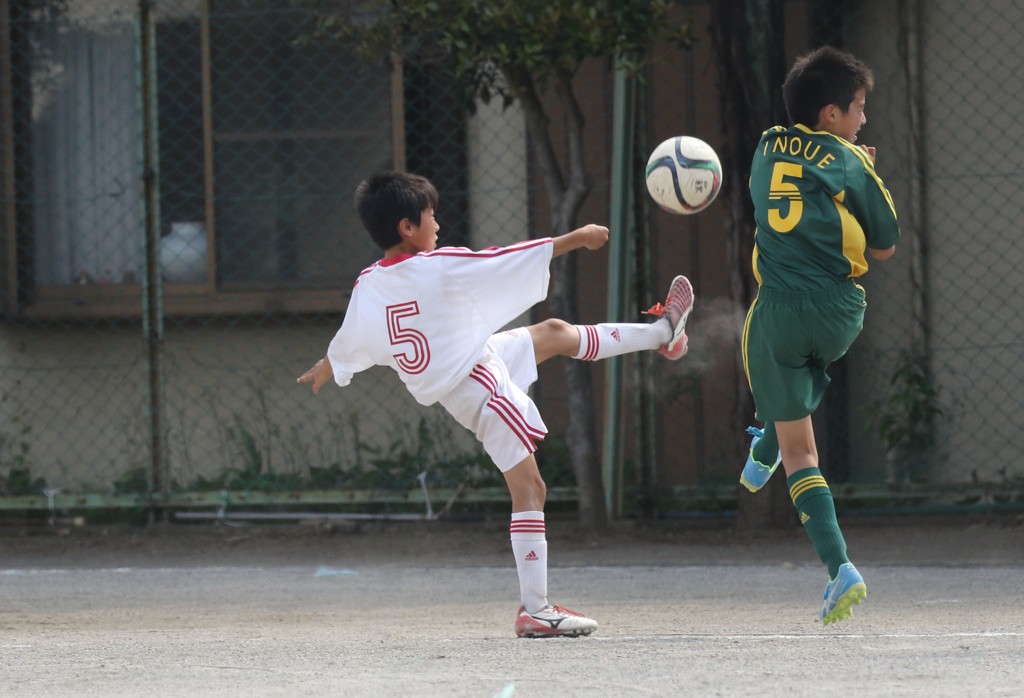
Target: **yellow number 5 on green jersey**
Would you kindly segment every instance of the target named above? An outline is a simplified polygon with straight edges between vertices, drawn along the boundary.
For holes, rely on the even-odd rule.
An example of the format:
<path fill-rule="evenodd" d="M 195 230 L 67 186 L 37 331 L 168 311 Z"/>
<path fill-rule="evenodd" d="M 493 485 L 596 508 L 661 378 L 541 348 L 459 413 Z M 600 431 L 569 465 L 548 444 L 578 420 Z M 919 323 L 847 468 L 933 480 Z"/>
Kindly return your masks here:
<path fill-rule="evenodd" d="M 768 213 L 768 221 L 773 230 L 780 233 L 787 233 L 794 229 L 802 217 L 803 209 L 803 199 L 796 184 L 785 179 L 787 177 L 795 179 L 801 179 L 803 175 L 803 168 L 802 164 L 780 161 L 775 163 L 772 171 L 769 196 L 770 201 L 789 201 L 788 212 L 783 216 L 781 212 L 782 206 L 770 206 Z"/>

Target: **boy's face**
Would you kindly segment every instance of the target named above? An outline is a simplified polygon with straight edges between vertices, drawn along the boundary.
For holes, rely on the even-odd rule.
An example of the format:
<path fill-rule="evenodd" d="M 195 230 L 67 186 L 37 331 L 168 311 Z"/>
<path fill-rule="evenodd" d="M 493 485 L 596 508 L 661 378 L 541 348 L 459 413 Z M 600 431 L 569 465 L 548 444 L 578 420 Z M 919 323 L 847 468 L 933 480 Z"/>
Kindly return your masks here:
<path fill-rule="evenodd" d="M 421 213 L 419 225 L 413 224 L 410 220 L 408 229 L 409 233 L 405 240 L 419 252 L 435 250 L 437 243 L 437 234 L 440 228 L 435 219 L 435 211 L 431 208 L 426 208 Z"/>
<path fill-rule="evenodd" d="M 820 111 L 818 129 L 843 138 L 852 143 L 856 141 L 857 133 L 866 122 L 865 110 L 866 96 L 866 89 L 860 89 L 855 93 L 854 99 L 844 112 L 838 105 L 827 105 Z"/>

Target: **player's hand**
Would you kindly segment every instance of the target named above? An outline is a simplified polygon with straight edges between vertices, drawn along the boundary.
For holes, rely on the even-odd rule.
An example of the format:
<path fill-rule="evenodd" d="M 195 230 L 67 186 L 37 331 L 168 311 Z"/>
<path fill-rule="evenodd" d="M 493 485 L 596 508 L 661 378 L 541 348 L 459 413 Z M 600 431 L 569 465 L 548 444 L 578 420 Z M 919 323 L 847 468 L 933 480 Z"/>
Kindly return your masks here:
<path fill-rule="evenodd" d="M 595 250 L 599 249 L 605 245 L 609 238 L 609 230 L 607 227 L 595 224 L 588 224 L 577 230 L 584 235 L 583 246 L 590 250 Z"/>
<path fill-rule="evenodd" d="M 552 256 L 556 257 L 580 248 L 585 248 L 591 250 L 596 250 L 600 248 L 608 241 L 609 231 L 607 227 L 595 224 L 588 224 L 563 235 L 553 238 L 553 249 Z"/>
<path fill-rule="evenodd" d="M 297 383 L 312 383 L 312 390 L 313 394 L 317 394 L 322 386 L 333 377 L 333 369 L 326 356 L 318 361 L 308 370 L 297 379 Z"/>
<path fill-rule="evenodd" d="M 876 160 L 876 148 L 872 146 L 861 145 L 861 147 L 870 158 L 873 164 Z"/>

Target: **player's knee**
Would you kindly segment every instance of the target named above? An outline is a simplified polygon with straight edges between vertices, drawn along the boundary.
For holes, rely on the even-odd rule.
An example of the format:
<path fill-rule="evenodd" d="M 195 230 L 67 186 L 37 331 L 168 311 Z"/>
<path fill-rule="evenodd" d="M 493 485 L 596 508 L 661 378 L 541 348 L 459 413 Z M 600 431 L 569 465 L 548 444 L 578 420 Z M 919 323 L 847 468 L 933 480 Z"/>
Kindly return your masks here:
<path fill-rule="evenodd" d="M 545 506 L 546 502 L 547 489 L 546 484 L 539 476 L 531 485 L 530 499 L 535 503 L 532 508 L 539 510 L 543 510 Z"/>
<path fill-rule="evenodd" d="M 546 500 L 547 488 L 546 483 L 540 475 L 538 475 L 532 484 L 533 491 L 535 496 L 542 500 Z"/>
<path fill-rule="evenodd" d="M 529 329 L 533 340 L 537 362 L 540 363 L 554 356 L 573 356 L 579 351 L 580 339 L 579 331 L 572 324 L 560 319 L 552 318 L 533 325 Z"/>
<path fill-rule="evenodd" d="M 506 478 L 515 511 L 532 510 L 543 510 L 546 499 L 547 489 L 546 484 L 536 468 L 527 466 L 518 466 L 511 471 L 505 473 Z M 532 460 L 532 456 L 528 461 Z"/>
<path fill-rule="evenodd" d="M 520 478 L 518 482 L 518 489 L 524 496 L 543 499 L 546 498 L 547 490 L 546 484 L 539 472 L 531 472 L 527 477 Z"/>
<path fill-rule="evenodd" d="M 577 334 L 577 330 L 570 323 L 558 318 L 550 318 L 539 323 L 543 332 L 553 337 L 568 336 L 572 336 Z"/>
<path fill-rule="evenodd" d="M 578 349 L 580 339 L 579 332 L 572 324 L 557 318 L 551 318 L 542 322 L 543 331 L 547 339 L 547 344 L 555 354 L 573 355 Z"/>

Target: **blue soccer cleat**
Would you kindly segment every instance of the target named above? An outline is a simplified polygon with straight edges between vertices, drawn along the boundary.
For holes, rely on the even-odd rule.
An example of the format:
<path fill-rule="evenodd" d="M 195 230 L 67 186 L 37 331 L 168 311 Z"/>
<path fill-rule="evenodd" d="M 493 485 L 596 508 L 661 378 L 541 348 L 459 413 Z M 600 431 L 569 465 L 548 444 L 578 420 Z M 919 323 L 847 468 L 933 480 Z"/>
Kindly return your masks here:
<path fill-rule="evenodd" d="M 778 455 L 774 463 L 769 466 L 754 459 L 754 447 L 763 436 L 763 429 L 751 426 L 745 431 L 752 436 L 751 446 L 739 482 L 751 492 L 757 492 L 765 485 L 777 468 L 781 461 L 781 454 Z"/>
<path fill-rule="evenodd" d="M 852 607 L 862 601 L 867 595 L 867 589 L 862 577 L 852 563 L 844 563 L 840 567 L 835 579 L 830 580 L 826 585 L 820 617 L 822 624 L 827 625 L 848 618 L 852 615 Z"/>

